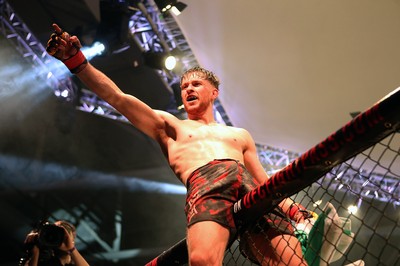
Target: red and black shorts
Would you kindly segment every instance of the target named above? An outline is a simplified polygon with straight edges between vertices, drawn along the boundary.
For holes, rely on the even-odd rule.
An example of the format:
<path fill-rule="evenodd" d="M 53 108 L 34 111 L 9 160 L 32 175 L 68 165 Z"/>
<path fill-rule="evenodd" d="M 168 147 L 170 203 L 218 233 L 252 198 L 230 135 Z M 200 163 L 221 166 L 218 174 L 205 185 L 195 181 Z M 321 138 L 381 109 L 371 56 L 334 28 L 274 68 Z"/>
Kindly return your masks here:
<path fill-rule="evenodd" d="M 233 204 L 241 198 L 248 192 L 257 186 L 257 181 L 252 177 L 243 164 L 235 160 L 229 159 L 216 159 L 197 169 L 191 174 L 186 183 L 187 191 L 185 211 L 187 220 L 187 226 L 203 221 L 214 221 L 229 229 L 234 231 L 236 228 L 232 208 Z M 290 223 L 278 206 L 271 213 L 264 216 L 264 222 L 271 227 L 282 233 L 293 233 Z"/>
<path fill-rule="evenodd" d="M 187 181 L 187 194 L 185 210 L 188 226 L 201 221 L 214 221 L 229 229 L 231 236 L 231 241 L 235 238 L 237 231 L 234 220 L 232 207 L 234 203 L 244 196 L 248 192 L 257 186 L 257 182 L 240 162 L 230 159 L 222 159 L 212 161 L 194 171 Z M 294 235 L 292 223 L 288 220 L 279 206 L 277 206 L 269 213 L 260 218 L 256 224 L 242 232 L 240 236 L 240 250 L 244 256 L 255 262 L 257 262 L 252 243 L 252 239 L 254 235 L 264 234 L 265 239 L 284 234 Z"/>
<path fill-rule="evenodd" d="M 201 221 L 214 221 L 230 229 L 236 229 L 232 211 L 232 205 L 246 193 L 256 186 L 256 182 L 243 165 L 235 160 L 226 159 L 212 161 L 194 171 L 187 181 L 187 194 L 185 210 L 188 226 Z"/>
<path fill-rule="evenodd" d="M 233 204 L 251 190 L 257 186 L 257 181 L 252 177 L 243 164 L 235 160 L 229 159 L 216 159 L 201 167 L 193 172 L 187 181 L 187 194 L 185 210 L 188 227 L 193 224 L 202 221 L 214 221 L 229 229 L 232 233 L 236 231 L 232 208 Z M 266 226 L 270 225 L 282 233 L 291 233 L 291 230 L 288 230 L 288 223 L 280 223 L 285 219 L 284 214 L 277 216 L 275 214 L 265 215 L 266 222 Z M 280 212 L 278 207 L 273 212 Z"/>

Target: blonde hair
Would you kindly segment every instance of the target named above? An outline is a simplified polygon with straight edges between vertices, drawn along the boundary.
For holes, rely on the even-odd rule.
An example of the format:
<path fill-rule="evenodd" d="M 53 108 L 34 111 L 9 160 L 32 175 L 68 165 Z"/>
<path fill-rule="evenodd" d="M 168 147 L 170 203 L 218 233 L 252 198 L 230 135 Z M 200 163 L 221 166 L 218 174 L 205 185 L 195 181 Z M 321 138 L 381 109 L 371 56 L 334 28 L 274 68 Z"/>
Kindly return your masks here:
<path fill-rule="evenodd" d="M 216 89 L 219 89 L 220 81 L 219 79 L 213 72 L 199 66 L 195 66 L 187 70 L 183 73 L 181 77 L 180 82 L 182 85 L 182 80 L 190 74 L 195 73 L 202 73 L 204 79 L 209 81 Z"/>

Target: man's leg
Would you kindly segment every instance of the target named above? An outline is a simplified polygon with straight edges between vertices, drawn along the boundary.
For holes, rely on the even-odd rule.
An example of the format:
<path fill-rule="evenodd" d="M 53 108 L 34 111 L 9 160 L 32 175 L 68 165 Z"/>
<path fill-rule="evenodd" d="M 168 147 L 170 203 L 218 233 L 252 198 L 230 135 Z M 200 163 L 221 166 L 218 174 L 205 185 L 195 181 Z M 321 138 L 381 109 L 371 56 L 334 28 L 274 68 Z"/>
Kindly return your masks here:
<path fill-rule="evenodd" d="M 297 238 L 293 235 L 283 234 L 272 238 L 271 243 L 272 249 L 275 250 L 275 256 L 272 256 L 275 260 L 276 265 L 308 265 L 302 253 L 301 245 Z"/>
<path fill-rule="evenodd" d="M 203 266 L 221 266 L 229 238 L 229 230 L 226 228 L 215 222 L 209 221 L 205 221 L 201 222 L 198 222 L 190 226 L 187 231 L 187 240 L 189 255 L 189 265 L 194 266 L 200 265 Z"/>

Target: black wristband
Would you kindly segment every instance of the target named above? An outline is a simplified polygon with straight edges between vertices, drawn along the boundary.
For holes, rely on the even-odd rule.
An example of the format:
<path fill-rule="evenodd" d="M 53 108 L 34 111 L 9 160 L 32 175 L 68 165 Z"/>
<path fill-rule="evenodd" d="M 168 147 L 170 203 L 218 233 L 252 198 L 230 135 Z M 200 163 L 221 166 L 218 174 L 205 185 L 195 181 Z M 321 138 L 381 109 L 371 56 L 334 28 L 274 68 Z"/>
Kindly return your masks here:
<path fill-rule="evenodd" d="M 72 253 L 72 252 L 76 250 L 75 245 L 74 247 L 68 250 L 67 252 L 70 256 Z"/>

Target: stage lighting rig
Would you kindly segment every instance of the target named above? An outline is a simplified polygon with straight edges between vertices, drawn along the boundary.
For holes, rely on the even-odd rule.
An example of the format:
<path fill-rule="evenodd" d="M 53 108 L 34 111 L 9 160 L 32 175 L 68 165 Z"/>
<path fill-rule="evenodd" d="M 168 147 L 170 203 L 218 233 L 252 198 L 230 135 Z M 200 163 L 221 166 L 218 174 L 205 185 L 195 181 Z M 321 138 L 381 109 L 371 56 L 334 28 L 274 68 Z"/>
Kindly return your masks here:
<path fill-rule="evenodd" d="M 177 1 L 178 0 L 155 0 L 155 2 L 159 9 L 162 13 L 171 12 L 175 15 L 179 15 L 187 6 L 185 3 Z"/>
<path fill-rule="evenodd" d="M 152 68 L 162 70 L 175 71 L 179 68 L 181 68 L 181 64 L 179 56 L 178 56 L 172 52 L 158 52 L 148 51 L 143 53 L 143 60 L 144 64 Z"/>

